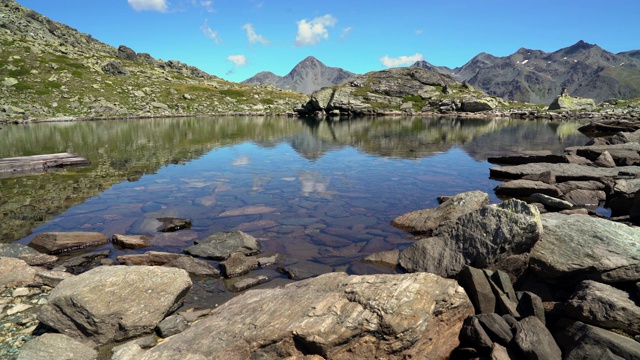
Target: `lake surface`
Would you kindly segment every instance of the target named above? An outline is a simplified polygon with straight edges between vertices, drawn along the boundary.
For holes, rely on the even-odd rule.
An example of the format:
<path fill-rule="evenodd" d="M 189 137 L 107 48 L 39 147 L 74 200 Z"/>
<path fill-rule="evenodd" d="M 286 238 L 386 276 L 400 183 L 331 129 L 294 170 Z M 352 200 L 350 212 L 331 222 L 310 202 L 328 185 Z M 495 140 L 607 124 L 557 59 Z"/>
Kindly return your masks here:
<path fill-rule="evenodd" d="M 0 239 L 4 242 L 17 241 L 26 245 L 37 233 L 53 231 L 97 231 L 106 234 L 150 234 L 149 219 L 164 217 L 190 218 L 193 224 L 191 229 L 155 236 L 153 247 L 136 251 L 118 249 L 109 244 L 97 250 L 111 250 L 111 257 L 150 250 L 180 252 L 195 241 L 219 231 L 242 230 L 260 239 L 263 253 L 279 253 L 283 259 L 279 265 L 298 268 L 307 276 L 333 271 L 344 271 L 355 274 L 391 272 L 395 270 L 362 263 L 361 259 L 374 252 L 406 247 L 414 241 L 410 235 L 394 228 L 389 224 L 392 219 L 409 211 L 437 206 L 436 197 L 472 190 L 489 192 L 491 202 L 499 202 L 492 190 L 499 182 L 489 179 L 489 156 L 545 150 L 561 153 L 566 146 L 584 145 L 589 139 L 577 131 L 579 123 L 553 123 L 536 121 L 416 118 L 388 118 L 319 122 L 280 117 L 215 117 L 195 118 L 4 125 L 0 131 L 0 157 L 69 152 L 88 158 L 93 165 L 34 176 L 0 178 Z M 222 279 L 198 279 L 188 303 L 192 306 L 211 306 L 231 297 Z M 264 275 L 274 279 L 261 287 L 279 285 L 289 281 L 272 266 L 252 272 L 249 276 Z"/>

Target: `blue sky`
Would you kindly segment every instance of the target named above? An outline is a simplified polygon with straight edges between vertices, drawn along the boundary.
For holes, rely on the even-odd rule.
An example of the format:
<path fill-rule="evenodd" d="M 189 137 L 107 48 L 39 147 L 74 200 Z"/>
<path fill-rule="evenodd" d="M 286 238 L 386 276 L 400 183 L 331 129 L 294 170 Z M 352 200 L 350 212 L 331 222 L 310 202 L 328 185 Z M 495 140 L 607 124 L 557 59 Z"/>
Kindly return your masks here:
<path fill-rule="evenodd" d="M 116 47 L 122 44 L 164 60 L 177 60 L 196 66 L 209 73 L 233 81 L 242 81 L 261 71 L 271 71 L 283 77 L 306 56 L 314 56 L 327 65 L 361 73 L 392 67 L 409 65 L 419 59 L 438 65 L 453 67 L 461 66 L 482 51 L 497 56 L 507 56 L 522 47 L 551 52 L 583 40 L 615 53 L 640 49 L 640 0 L 583 1 L 555 0 L 414 1 L 360 0 L 116 0 L 16 0 L 22 5 Z"/>

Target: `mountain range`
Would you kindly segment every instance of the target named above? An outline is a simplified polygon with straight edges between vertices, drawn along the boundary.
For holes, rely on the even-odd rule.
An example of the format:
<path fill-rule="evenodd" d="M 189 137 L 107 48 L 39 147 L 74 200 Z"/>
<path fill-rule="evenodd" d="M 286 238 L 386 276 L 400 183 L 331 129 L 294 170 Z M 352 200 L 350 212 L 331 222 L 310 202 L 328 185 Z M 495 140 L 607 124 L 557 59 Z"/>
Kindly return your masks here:
<path fill-rule="evenodd" d="M 543 51 L 522 48 L 509 56 L 498 57 L 485 53 L 481 53 L 462 66 L 452 69 L 434 66 L 426 62 L 416 62 L 412 66 L 425 68 L 451 75 L 459 81 L 465 81 L 479 89 L 507 100 L 548 104 L 566 88 L 570 95 L 589 98 L 601 101 L 611 98 L 626 99 L 640 96 L 640 51 L 636 50 L 615 54 L 607 51 L 594 44 L 579 41 L 574 45 L 549 53 Z"/>
<path fill-rule="evenodd" d="M 355 74 L 340 68 L 332 67 L 328 67 L 313 56 L 309 56 L 296 65 L 288 74 L 282 77 L 267 71 L 261 72 L 246 80 L 242 81 L 243 84 L 262 85 L 271 85 L 283 89 L 301 93 L 310 94 L 314 91 L 324 87 L 336 85 L 349 78 L 353 77 Z"/>
<path fill-rule="evenodd" d="M 415 63 L 410 67 L 418 67 L 448 75 L 461 82 L 466 82 L 491 95 L 495 95 L 507 100 L 540 104 L 549 104 L 565 87 L 570 95 L 595 99 L 599 102 L 611 98 L 626 99 L 640 97 L 640 49 L 615 54 L 607 51 L 594 44 L 579 41 L 574 45 L 549 53 L 543 51 L 522 48 L 509 56 L 497 57 L 487 53 L 480 53 L 461 67 L 451 68 L 444 66 L 436 66 L 423 60 Z M 338 68 L 328 67 L 313 57 L 307 57 L 283 78 L 270 72 L 262 72 L 242 82 L 248 84 L 260 85 L 269 84 L 281 88 L 308 94 L 323 87 L 337 85 L 356 74 Z"/>

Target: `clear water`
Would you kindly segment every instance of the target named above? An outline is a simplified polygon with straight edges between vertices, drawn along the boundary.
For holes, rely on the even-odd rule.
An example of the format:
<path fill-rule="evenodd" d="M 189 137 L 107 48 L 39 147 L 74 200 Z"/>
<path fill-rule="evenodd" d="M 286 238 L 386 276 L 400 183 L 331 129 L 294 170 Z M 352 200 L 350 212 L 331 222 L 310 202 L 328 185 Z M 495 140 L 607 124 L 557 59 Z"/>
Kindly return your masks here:
<path fill-rule="evenodd" d="M 436 197 L 472 190 L 489 192 L 491 202 L 499 202 L 492 190 L 499 182 L 489 179 L 488 156 L 544 150 L 560 153 L 564 147 L 583 144 L 589 140 L 575 130 L 579 125 L 506 120 L 476 120 L 414 118 L 368 119 L 320 123 L 289 118 L 237 118 L 167 119 L 40 124 L 25 126 L 5 126 L 0 132 L 5 144 L 0 151 L 0 157 L 17 156 L 69 151 L 91 159 L 92 166 L 33 176 L 0 179 L 0 208 L 3 242 L 16 240 L 26 245 L 37 233 L 53 231 L 97 231 L 106 235 L 151 233 L 144 220 L 168 216 L 192 219 L 192 229 L 156 235 L 153 247 L 140 250 L 120 250 L 109 244 L 98 250 L 110 249 L 113 260 L 120 255 L 152 250 L 178 252 L 195 241 L 219 231 L 242 230 L 260 239 L 263 253 L 279 253 L 283 259 L 280 264 L 255 271 L 247 276 L 266 275 L 274 279 L 261 287 L 275 286 L 290 281 L 276 271 L 276 266 L 293 266 L 310 276 L 332 271 L 344 271 L 355 274 L 396 271 L 363 263 L 362 259 L 373 252 L 405 248 L 413 241 L 411 236 L 392 227 L 389 223 L 394 218 L 409 211 L 437 206 Z M 188 304 L 195 306 L 210 306 L 231 297 L 222 279 L 197 279 Z"/>

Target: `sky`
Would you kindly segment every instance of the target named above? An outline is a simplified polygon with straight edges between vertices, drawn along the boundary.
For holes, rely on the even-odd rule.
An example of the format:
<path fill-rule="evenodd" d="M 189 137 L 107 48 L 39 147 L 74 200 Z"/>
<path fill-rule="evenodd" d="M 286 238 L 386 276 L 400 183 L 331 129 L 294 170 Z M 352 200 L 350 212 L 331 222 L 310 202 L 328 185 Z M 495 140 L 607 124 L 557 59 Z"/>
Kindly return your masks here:
<path fill-rule="evenodd" d="M 483 51 L 498 57 L 510 55 L 522 47 L 550 52 L 572 45 L 580 40 L 597 45 L 613 53 L 640 49 L 640 0 L 482 0 L 423 0 L 419 1 L 381 0 L 137 0 L 16 0 L 20 4 L 56 21 L 61 22 L 112 46 L 126 45 L 135 51 L 148 53 L 155 58 L 181 61 L 227 80 L 240 82 L 264 70 L 283 76 L 307 56 L 313 56 L 328 66 L 337 67 L 360 74 L 392 67 L 407 66 L 418 60 L 425 60 L 434 65 L 453 67 L 461 66 Z"/>

